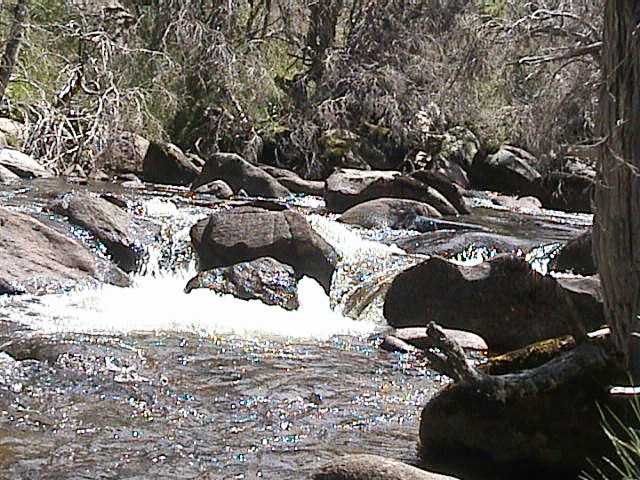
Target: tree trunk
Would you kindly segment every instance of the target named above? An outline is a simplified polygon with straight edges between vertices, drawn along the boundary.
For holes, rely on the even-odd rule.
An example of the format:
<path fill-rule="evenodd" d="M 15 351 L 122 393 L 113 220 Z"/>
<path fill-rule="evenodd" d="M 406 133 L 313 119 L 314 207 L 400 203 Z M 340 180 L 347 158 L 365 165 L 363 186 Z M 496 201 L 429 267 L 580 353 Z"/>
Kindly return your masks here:
<path fill-rule="evenodd" d="M 335 41 L 337 25 L 343 6 L 343 0 L 316 0 L 310 6 L 310 22 L 307 33 L 306 44 L 308 51 L 309 77 L 316 81 L 320 81 L 324 73 L 327 56 Z"/>
<path fill-rule="evenodd" d="M 640 3 L 632 0 L 608 0 L 605 6 L 603 60 L 603 86 L 600 101 L 600 118 L 602 138 L 597 186 L 595 194 L 596 210 L 594 233 L 594 249 L 602 281 L 606 319 L 611 328 L 612 340 L 623 367 L 628 368 L 640 379 L 640 352 L 631 334 L 638 329 L 638 315 L 640 311 L 640 61 L 640 41 L 639 37 Z"/>
<path fill-rule="evenodd" d="M 4 99 L 5 93 L 17 60 L 20 45 L 22 41 L 25 23 L 28 13 L 28 0 L 17 0 L 14 12 L 14 17 L 12 26 L 9 37 L 6 43 L 5 49 L 0 66 L 0 101 Z"/>

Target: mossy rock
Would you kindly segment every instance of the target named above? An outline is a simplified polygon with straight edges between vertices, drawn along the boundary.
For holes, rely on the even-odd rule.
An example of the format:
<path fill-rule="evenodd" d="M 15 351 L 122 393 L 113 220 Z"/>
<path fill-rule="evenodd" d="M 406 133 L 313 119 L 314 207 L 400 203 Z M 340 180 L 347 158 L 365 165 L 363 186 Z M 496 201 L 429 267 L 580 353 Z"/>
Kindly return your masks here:
<path fill-rule="evenodd" d="M 490 358 L 488 362 L 481 367 L 487 373 L 494 375 L 500 375 L 513 373 L 538 367 L 557 356 L 562 352 L 569 350 L 575 347 L 575 342 L 572 336 L 564 336 L 562 337 L 540 341 L 520 349 Z"/>

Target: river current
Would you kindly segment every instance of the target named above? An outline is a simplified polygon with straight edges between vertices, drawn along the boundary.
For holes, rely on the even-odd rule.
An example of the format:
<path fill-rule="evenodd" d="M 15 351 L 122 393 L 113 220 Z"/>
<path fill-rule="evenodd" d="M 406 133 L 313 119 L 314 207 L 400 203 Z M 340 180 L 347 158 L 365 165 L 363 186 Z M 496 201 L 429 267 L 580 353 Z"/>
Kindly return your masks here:
<path fill-rule="evenodd" d="M 113 185 L 97 185 L 92 190 L 109 191 L 125 198 L 138 217 L 139 236 L 148 258 L 129 289 L 107 286 L 38 297 L 0 297 L 0 348 L 13 356 L 0 353 L 0 478 L 14 479 L 305 479 L 322 464 L 343 453 L 374 453 L 417 464 L 416 448 L 419 412 L 426 401 L 449 381 L 431 370 L 422 359 L 380 350 L 380 334 L 388 328 L 380 312 L 381 298 L 374 298 L 347 313 L 346 305 L 358 289 L 373 287 L 379 279 L 421 261 L 425 256 L 408 255 L 394 244 L 412 232 L 370 231 L 344 225 L 322 212 L 323 200 L 304 196 L 290 202 L 339 253 L 341 260 L 329 297 L 315 281 L 305 277 L 300 284 L 300 310 L 293 312 L 200 290 L 185 295 L 183 288 L 196 269 L 189 245 L 188 229 L 214 208 L 227 208 L 226 204 L 194 198 L 181 189 L 129 190 Z M 529 259 L 543 271 L 550 251 L 591 223 L 590 216 L 497 208 L 486 200 L 476 198 L 474 213 L 463 220 L 545 246 L 534 250 Z M 16 184 L 0 193 L 1 205 L 29 212 L 71 233 L 100 254 L 103 249 L 82 231 L 41 210 L 51 194 L 82 188 L 55 180 Z M 479 262 L 493 252 L 470 245 L 456 259 L 465 262 Z"/>

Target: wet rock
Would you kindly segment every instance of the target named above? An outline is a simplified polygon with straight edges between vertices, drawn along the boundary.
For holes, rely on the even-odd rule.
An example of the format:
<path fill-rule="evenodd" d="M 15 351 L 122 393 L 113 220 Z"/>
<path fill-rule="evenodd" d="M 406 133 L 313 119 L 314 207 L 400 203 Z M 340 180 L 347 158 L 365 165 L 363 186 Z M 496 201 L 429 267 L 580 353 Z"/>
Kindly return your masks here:
<path fill-rule="evenodd" d="M 526 252 L 538 246 L 540 242 L 482 231 L 468 231 L 473 228 L 480 230 L 484 228 L 464 223 L 449 222 L 441 226 L 444 228 L 434 232 L 404 239 L 397 242 L 397 246 L 408 253 L 419 254 L 449 258 L 456 256 L 471 249 L 482 249 L 494 253 L 511 253 Z"/>
<path fill-rule="evenodd" d="M 28 215 L 0 208 L 0 288 L 7 293 L 30 293 L 37 294 L 53 292 L 82 283 L 92 283 L 96 280 L 127 287 L 131 281 L 120 270 L 104 265 L 102 269 L 89 250 L 76 241 L 68 238 L 60 233 Z"/>
<path fill-rule="evenodd" d="M 201 174 L 192 184 L 191 188 L 195 189 L 214 180 L 223 180 L 237 193 L 243 190 L 249 195 L 270 198 L 284 198 L 290 196 L 290 192 L 273 177 L 261 168 L 251 164 L 238 155 L 230 153 L 218 153 L 212 155 L 207 161 Z"/>
<path fill-rule="evenodd" d="M 480 458 L 484 465 L 491 464 L 499 474 L 490 478 L 577 478 L 580 472 L 589 465 L 589 460 L 598 460 L 611 454 L 611 446 L 602 428 L 602 418 L 597 406 L 611 406 L 605 387 L 611 379 L 611 370 L 606 368 L 576 369 L 572 377 L 549 388 L 538 390 L 534 395 L 520 395 L 507 389 L 499 393 L 472 382 L 460 382 L 446 387 L 427 403 L 421 414 L 419 453 L 424 461 L 437 463 L 450 462 L 452 458 L 463 458 L 466 463 Z M 531 377 L 545 374 L 542 367 L 529 371 Z M 505 385 L 514 380 L 506 377 L 495 377 L 498 382 L 502 379 Z"/>
<path fill-rule="evenodd" d="M 497 152 L 484 158 L 479 157 L 475 160 L 471 169 L 472 183 L 476 188 L 523 195 L 536 195 L 539 191 L 539 187 L 542 177 L 536 168 L 538 160 L 526 151 L 515 147 L 506 145 Z"/>
<path fill-rule="evenodd" d="M 345 223 L 371 229 L 415 229 L 415 221 L 417 217 L 440 217 L 440 213 L 432 206 L 418 201 L 393 198 L 382 198 L 362 203 L 351 208 L 340 216 L 339 221 Z"/>
<path fill-rule="evenodd" d="M 564 172 L 553 172 L 543 178 L 541 199 L 542 203 L 545 208 L 570 212 L 592 213 L 591 202 L 592 193 L 595 187 L 595 181 L 592 177 Z"/>
<path fill-rule="evenodd" d="M 214 180 L 214 181 L 207 183 L 196 188 L 194 190 L 195 193 L 205 194 L 214 196 L 221 199 L 228 199 L 233 197 L 234 193 L 230 186 L 222 180 Z"/>
<path fill-rule="evenodd" d="M 454 477 L 428 472 L 395 460 L 375 455 L 346 455 L 346 456 L 333 460 L 328 464 L 321 468 L 320 471 L 313 476 L 313 480 L 455 480 Z"/>
<path fill-rule="evenodd" d="M 382 198 L 400 198 L 419 201 L 431 205 L 444 215 L 458 215 L 458 210 L 439 191 L 411 177 L 403 176 L 397 171 L 366 171 L 346 169 L 338 169 L 326 180 L 325 197 L 327 208 L 332 212 L 341 213 L 354 206 L 367 201 Z"/>
<path fill-rule="evenodd" d="M 393 330 L 390 335 L 416 348 L 421 349 L 430 348 L 433 343 L 430 341 L 425 328 L 416 327 L 418 328 L 402 328 Z M 471 332 L 461 330 L 447 329 L 443 329 L 449 338 L 457 342 L 464 350 L 487 351 L 488 347 L 485 340 L 481 337 Z"/>
<path fill-rule="evenodd" d="M 276 305 L 288 310 L 296 310 L 299 306 L 297 291 L 297 279 L 293 269 L 271 258 L 266 257 L 251 261 L 202 272 L 188 282 L 184 292 L 189 293 L 194 289 L 205 288 L 220 294 L 229 294 L 244 300 L 257 299 L 268 305 Z"/>
<path fill-rule="evenodd" d="M 0 346 L 0 351 L 10 355 L 17 361 L 32 360 L 54 364 L 58 358 L 64 351 L 63 345 L 61 345 L 51 338 L 37 335 L 29 336 L 12 339 Z"/>
<path fill-rule="evenodd" d="M 125 272 L 135 272 L 143 251 L 141 247 L 137 242 L 132 231 L 133 218 L 131 214 L 108 201 L 104 199 L 85 192 L 72 192 L 50 202 L 47 207 L 52 212 L 68 217 L 70 222 L 91 232 L 106 248 L 114 262 Z"/>
<path fill-rule="evenodd" d="M 264 257 L 271 257 L 294 268 L 298 276 L 306 275 L 317 280 L 328 293 L 330 289 L 332 276 L 337 264 L 337 255 L 334 249 L 314 231 L 302 215 L 291 210 L 274 211 L 248 206 L 244 206 L 229 210 L 215 212 L 210 217 L 199 222 L 191 229 L 192 244 L 199 258 L 200 270 L 207 270 Z"/>
<path fill-rule="evenodd" d="M 101 171 L 108 175 L 123 174 L 130 173 L 138 176 L 142 176 L 144 171 L 144 160 L 150 145 L 149 141 L 139 135 L 129 132 L 124 132 L 111 140 L 105 149 L 97 155 L 95 162 L 95 171 Z"/>
<path fill-rule="evenodd" d="M 260 165 L 263 170 L 275 178 L 285 187 L 291 192 L 315 196 L 323 196 L 324 190 L 324 182 L 308 180 L 303 179 L 295 173 L 288 170 L 270 166 Z"/>
<path fill-rule="evenodd" d="M 571 272 L 575 274 L 587 276 L 596 274 L 598 270 L 596 266 L 592 251 L 592 231 L 589 229 L 563 246 L 549 266 L 552 270 L 564 272 Z"/>
<path fill-rule="evenodd" d="M 437 172 L 424 170 L 420 170 L 413 173 L 411 176 L 423 183 L 435 189 L 443 195 L 456 209 L 460 213 L 466 214 L 471 212 L 463 196 L 464 190 L 457 184 L 452 181 L 446 176 Z"/>
<path fill-rule="evenodd" d="M 190 158 L 175 145 L 168 143 L 162 143 L 152 142 L 148 148 L 143 163 L 143 179 L 147 182 L 182 186 L 186 186 L 191 184 L 201 172 L 201 168 Z"/>
<path fill-rule="evenodd" d="M 0 166 L 12 172 L 21 178 L 31 179 L 34 178 L 47 178 L 53 176 L 52 172 L 46 169 L 30 156 L 19 151 L 8 148 L 4 148 L 0 150 Z"/>
<path fill-rule="evenodd" d="M 558 337 L 571 333 L 570 319 L 574 313 L 584 322 L 587 329 L 595 329 L 604 323 L 599 281 L 598 277 L 558 278 L 544 276 L 532 270 L 528 263 L 520 258 L 508 255 L 501 255 L 479 265 L 471 266 L 462 266 L 451 263 L 442 258 L 434 257 L 399 274 L 392 283 L 385 298 L 384 315 L 390 325 L 397 327 L 426 326 L 428 322 L 433 321 L 446 328 L 470 331 L 483 337 L 492 351 L 503 352 L 520 348 L 540 340 Z"/>
<path fill-rule="evenodd" d="M 0 165 L 0 183 L 8 183 L 19 179 L 20 177 L 12 172 L 12 171 Z"/>

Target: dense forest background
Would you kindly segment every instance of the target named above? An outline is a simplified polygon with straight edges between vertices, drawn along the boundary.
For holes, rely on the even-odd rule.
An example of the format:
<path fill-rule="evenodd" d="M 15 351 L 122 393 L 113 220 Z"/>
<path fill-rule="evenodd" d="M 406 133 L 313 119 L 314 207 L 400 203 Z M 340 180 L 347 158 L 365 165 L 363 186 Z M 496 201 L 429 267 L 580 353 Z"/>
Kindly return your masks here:
<path fill-rule="evenodd" d="M 122 132 L 134 132 L 148 139 L 168 141 L 204 157 L 215 150 L 242 153 L 247 159 L 291 168 L 308 177 L 322 178 L 335 166 L 396 168 L 423 155 L 439 155 L 476 136 L 480 150 L 491 151 L 507 142 L 530 150 L 547 168 L 560 169 L 567 158 L 577 156 L 587 160 L 593 139 L 600 52 L 602 5 L 601 0 L 554 0 L 529 2 L 505 0 L 242 0 L 20 0 L 29 7 L 20 54 L 1 106 L 5 115 L 28 125 L 22 148 L 59 173 L 74 171 L 91 172 L 97 154 Z M 0 2 L 2 37 L 7 40 L 15 29 L 15 2 Z"/>

